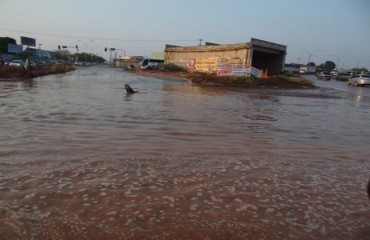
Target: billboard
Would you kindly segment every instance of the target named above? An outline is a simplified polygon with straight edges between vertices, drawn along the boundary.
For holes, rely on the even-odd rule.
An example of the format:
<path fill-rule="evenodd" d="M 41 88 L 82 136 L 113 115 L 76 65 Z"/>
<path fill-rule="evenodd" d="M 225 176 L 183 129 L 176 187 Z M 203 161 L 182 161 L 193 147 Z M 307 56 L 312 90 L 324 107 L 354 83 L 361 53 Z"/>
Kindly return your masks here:
<path fill-rule="evenodd" d="M 30 46 L 34 46 L 35 48 L 36 44 L 36 39 L 27 37 L 21 36 L 21 44 L 23 45 Z"/>
<path fill-rule="evenodd" d="M 8 46 L 8 53 L 21 53 L 23 50 L 23 46 L 21 45 L 13 44 L 9 43 Z"/>
<path fill-rule="evenodd" d="M 222 63 L 217 65 L 217 75 L 220 76 L 250 76 L 251 72 L 251 70 L 250 68 L 246 68 L 243 64 L 226 64 Z"/>

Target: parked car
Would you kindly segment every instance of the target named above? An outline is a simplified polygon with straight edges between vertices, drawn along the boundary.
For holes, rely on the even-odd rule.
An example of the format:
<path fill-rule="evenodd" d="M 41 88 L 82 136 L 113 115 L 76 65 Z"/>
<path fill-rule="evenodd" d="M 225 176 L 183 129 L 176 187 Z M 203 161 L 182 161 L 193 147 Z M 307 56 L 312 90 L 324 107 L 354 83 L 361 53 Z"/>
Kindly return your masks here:
<path fill-rule="evenodd" d="M 370 85 L 370 74 L 356 74 L 351 77 L 350 77 L 348 81 L 348 85 L 362 86 L 366 85 Z"/>
<path fill-rule="evenodd" d="M 331 79 L 331 75 L 330 72 L 322 71 L 324 72 L 320 72 L 317 76 L 317 79 L 320 80 L 329 80 Z"/>
<path fill-rule="evenodd" d="M 24 64 L 25 63 L 21 60 L 12 60 L 9 64 L 9 66 L 22 67 Z"/>

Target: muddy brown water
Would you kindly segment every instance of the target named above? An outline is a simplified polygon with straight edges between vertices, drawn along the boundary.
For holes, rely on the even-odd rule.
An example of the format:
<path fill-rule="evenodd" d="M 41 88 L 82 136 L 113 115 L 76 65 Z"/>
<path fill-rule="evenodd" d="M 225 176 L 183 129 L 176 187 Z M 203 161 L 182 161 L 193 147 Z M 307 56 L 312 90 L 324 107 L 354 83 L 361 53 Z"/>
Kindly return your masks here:
<path fill-rule="evenodd" d="M 37 78 L 27 82 L 0 82 L 0 239 L 370 239 L 370 203 L 366 195 L 366 184 L 370 176 L 370 99 L 350 93 L 326 88 L 311 90 L 228 89 L 194 86 L 186 82 L 139 76 L 106 67 L 86 67 L 70 73 Z M 138 94 L 126 95 L 124 86 L 127 82 Z"/>

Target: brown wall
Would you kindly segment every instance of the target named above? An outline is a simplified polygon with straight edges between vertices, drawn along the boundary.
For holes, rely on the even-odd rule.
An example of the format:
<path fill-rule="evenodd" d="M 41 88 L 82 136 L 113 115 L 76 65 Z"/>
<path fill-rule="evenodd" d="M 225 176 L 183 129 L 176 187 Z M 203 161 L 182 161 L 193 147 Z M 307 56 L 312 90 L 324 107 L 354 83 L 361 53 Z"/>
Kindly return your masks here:
<path fill-rule="evenodd" d="M 241 64 L 255 67 L 261 70 L 267 71 L 269 75 L 274 75 L 282 72 L 286 53 L 286 46 L 265 41 L 256 39 L 252 39 L 251 43 L 228 44 L 224 45 L 211 45 L 187 47 L 176 47 L 178 46 L 167 45 L 165 49 L 165 64 L 172 63 L 183 67 L 190 70 L 203 71 L 216 70 L 217 64 L 210 60 L 218 60 L 215 62 L 225 62 L 224 59 L 232 60 L 239 59 L 241 61 L 237 64 Z M 204 63 L 202 67 L 198 68 L 202 62 L 209 62 L 209 68 Z M 201 61 L 209 58 L 210 61 Z"/>
<path fill-rule="evenodd" d="M 242 64 L 247 64 L 249 44 L 243 44 L 233 44 L 225 45 L 207 46 L 185 47 L 166 47 L 165 52 L 165 64 L 172 63 L 183 67 L 188 69 L 191 64 L 196 62 L 196 60 L 207 59 L 234 59 L 239 58 Z"/>

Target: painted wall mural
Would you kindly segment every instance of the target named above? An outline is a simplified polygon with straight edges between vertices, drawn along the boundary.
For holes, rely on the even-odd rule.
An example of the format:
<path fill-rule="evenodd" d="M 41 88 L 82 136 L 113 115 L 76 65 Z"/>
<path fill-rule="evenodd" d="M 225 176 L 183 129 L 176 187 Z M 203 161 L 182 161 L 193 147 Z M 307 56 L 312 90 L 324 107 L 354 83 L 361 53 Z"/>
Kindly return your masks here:
<path fill-rule="evenodd" d="M 243 64 L 243 59 L 239 58 L 207 58 L 205 59 L 193 59 L 186 61 L 187 63 L 185 65 L 189 71 L 199 71 L 204 72 L 215 73 L 219 76 L 248 76 L 253 75 L 259 77 L 261 76 L 262 72 L 248 64 Z"/>

